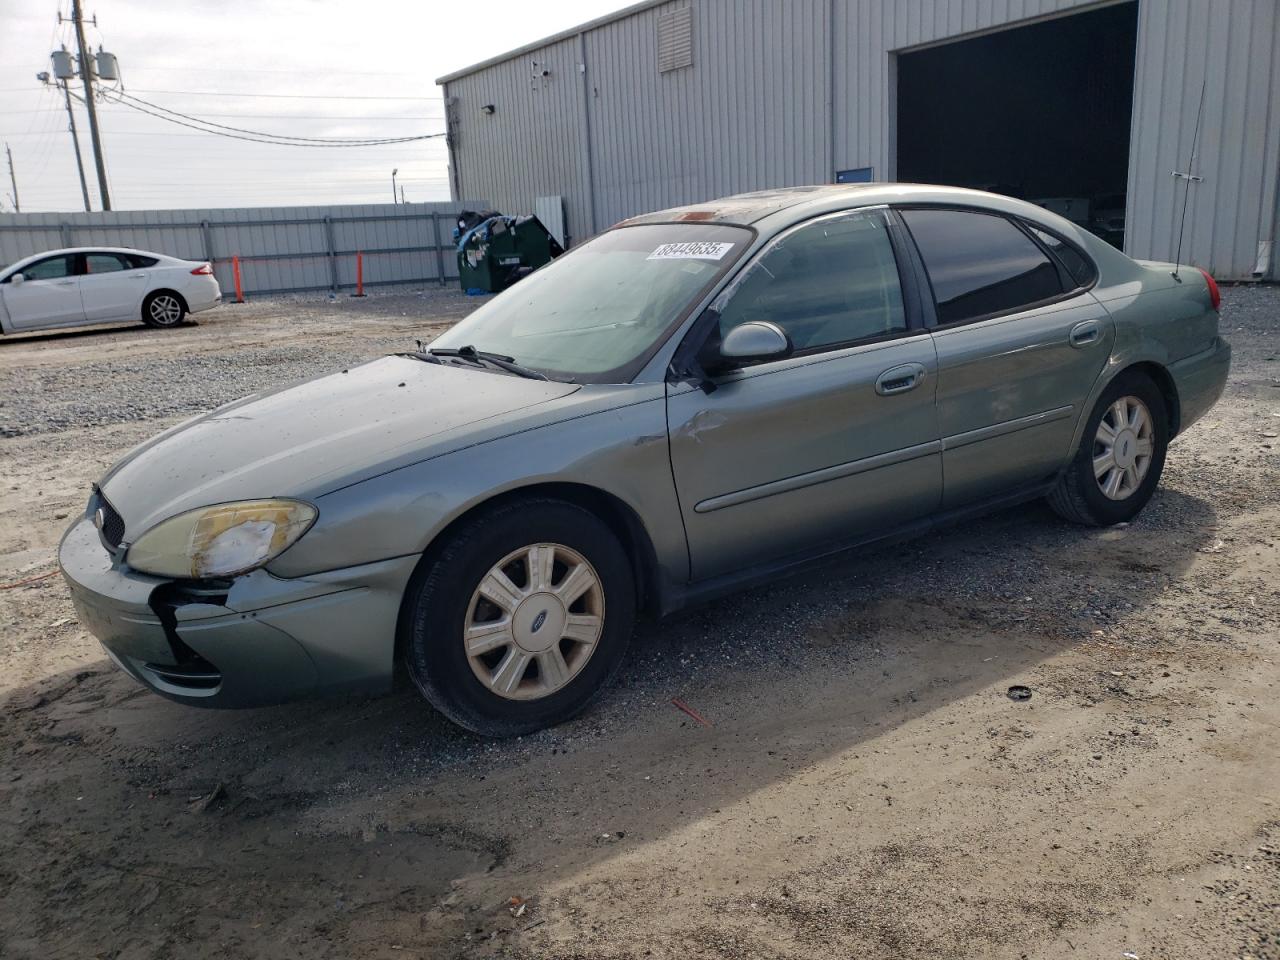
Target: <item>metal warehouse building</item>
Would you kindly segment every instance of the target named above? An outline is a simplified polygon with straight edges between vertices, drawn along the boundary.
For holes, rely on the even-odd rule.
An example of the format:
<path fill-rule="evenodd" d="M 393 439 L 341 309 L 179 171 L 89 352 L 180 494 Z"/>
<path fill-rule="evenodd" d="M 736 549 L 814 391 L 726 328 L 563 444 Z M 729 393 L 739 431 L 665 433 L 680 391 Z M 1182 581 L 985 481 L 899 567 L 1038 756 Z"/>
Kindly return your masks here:
<path fill-rule="evenodd" d="M 563 232 L 572 243 L 639 212 L 773 186 L 864 180 L 931 182 L 980 187 L 1034 200 L 1100 233 L 1139 258 L 1172 259 L 1185 195 L 1189 194 L 1183 257 L 1229 279 L 1274 278 L 1280 156 L 1280 2 L 1262 0 L 667 0 L 640 4 L 443 77 L 454 198 L 482 195 L 512 214 L 536 209 L 553 222 L 563 210 Z"/>

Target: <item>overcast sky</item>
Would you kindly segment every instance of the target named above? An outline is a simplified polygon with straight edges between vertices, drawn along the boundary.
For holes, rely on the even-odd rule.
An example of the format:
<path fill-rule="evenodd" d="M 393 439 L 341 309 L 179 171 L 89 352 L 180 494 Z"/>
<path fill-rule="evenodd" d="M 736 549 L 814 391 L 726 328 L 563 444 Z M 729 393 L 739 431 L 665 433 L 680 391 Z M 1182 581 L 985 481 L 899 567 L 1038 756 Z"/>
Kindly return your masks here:
<path fill-rule="evenodd" d="M 89 43 L 118 55 L 125 91 L 166 108 L 227 125 L 303 137 L 389 137 L 443 131 L 443 107 L 435 77 L 631 4 L 632 0 L 487 0 L 483 3 L 304 0 L 189 2 L 182 0 L 85 0 Z M 248 143 L 185 129 L 114 103 L 98 107 L 114 209 L 390 202 L 393 167 L 409 201 L 448 199 L 444 140 L 357 148 L 322 149 Z M 70 0 L 0 0 L 0 142 L 11 146 L 23 212 L 84 209 L 61 92 L 41 86 L 34 74 L 50 69 L 49 52 L 64 43 L 74 50 L 72 26 L 56 21 L 69 13 Z M 84 107 L 76 104 L 82 152 L 94 210 L 100 207 Z M 7 165 L 0 153 L 0 209 L 12 211 Z"/>

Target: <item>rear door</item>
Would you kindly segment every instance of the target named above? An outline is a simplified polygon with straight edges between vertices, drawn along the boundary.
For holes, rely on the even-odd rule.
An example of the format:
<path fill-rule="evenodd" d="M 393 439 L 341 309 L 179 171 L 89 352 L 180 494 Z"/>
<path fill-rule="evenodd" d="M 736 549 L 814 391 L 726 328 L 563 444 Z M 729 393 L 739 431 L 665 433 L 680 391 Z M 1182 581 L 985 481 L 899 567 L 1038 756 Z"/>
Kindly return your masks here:
<path fill-rule="evenodd" d="M 14 284 L 11 277 L 1 285 L 7 311 L 14 330 L 37 329 L 85 322 L 77 277 L 74 269 L 75 255 L 60 254 L 37 261 L 24 267 L 21 271 L 25 282 Z"/>
<path fill-rule="evenodd" d="M 1074 428 L 1091 388 L 1110 354 L 1115 328 L 1105 308 L 1088 291 L 1095 278 L 1091 261 L 1071 244 L 1047 230 L 996 213 L 956 208 L 914 207 L 900 210 L 922 260 L 933 299 L 932 331 L 938 358 L 937 409 L 943 446 L 944 508 L 952 508 L 1051 478 L 1069 458 Z"/>
<path fill-rule="evenodd" d="M 941 496 L 940 447 L 933 399 L 935 359 L 931 336 L 917 323 L 913 287 L 903 291 L 885 210 L 843 212 L 792 227 L 757 255 L 713 305 L 706 337 L 722 336 L 743 321 L 768 320 L 785 329 L 795 345 L 794 356 L 717 375 L 712 393 L 684 382 L 668 384 L 668 430 L 673 471 L 688 539 L 693 580 L 704 580 L 870 534 L 936 510 Z"/>
<path fill-rule="evenodd" d="M 96 322 L 139 319 L 141 301 L 148 284 L 148 273 L 142 269 L 135 269 L 130 259 L 122 254 L 104 251 L 83 254 L 80 288 L 86 319 L 90 322 Z"/>

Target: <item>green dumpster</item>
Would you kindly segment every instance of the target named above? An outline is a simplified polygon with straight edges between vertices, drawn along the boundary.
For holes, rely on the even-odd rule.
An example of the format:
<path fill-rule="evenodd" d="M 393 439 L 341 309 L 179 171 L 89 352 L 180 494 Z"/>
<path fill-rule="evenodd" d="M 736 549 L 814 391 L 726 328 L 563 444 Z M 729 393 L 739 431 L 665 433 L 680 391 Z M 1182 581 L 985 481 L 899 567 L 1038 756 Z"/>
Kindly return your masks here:
<path fill-rule="evenodd" d="M 470 293 L 493 293 L 505 289 L 530 272 L 562 253 L 563 249 L 535 216 L 512 217 L 493 215 L 472 226 L 463 233 L 460 229 L 457 250 L 459 278 L 462 289 Z"/>

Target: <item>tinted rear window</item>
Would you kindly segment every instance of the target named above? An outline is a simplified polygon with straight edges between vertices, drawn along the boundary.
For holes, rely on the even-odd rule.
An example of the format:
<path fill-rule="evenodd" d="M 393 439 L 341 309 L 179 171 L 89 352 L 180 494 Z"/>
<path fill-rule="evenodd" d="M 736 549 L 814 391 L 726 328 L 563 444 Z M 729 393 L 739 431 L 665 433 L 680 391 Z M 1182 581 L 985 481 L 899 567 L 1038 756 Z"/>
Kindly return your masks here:
<path fill-rule="evenodd" d="M 151 267 L 156 265 L 158 261 L 156 258 L 133 254 L 128 254 L 127 257 L 134 269 Z"/>
<path fill-rule="evenodd" d="M 1053 234 L 1049 233 L 1034 225 L 1027 224 L 1040 241 L 1061 261 L 1078 286 L 1086 286 L 1093 281 L 1096 272 L 1091 262 L 1073 245 Z"/>
<path fill-rule="evenodd" d="M 909 209 L 901 211 L 923 258 L 937 305 L 938 324 L 969 321 L 1025 308 L 1060 295 L 1064 290 L 1058 270 L 1046 254 L 1014 224 L 1000 215 L 953 210 Z"/>

